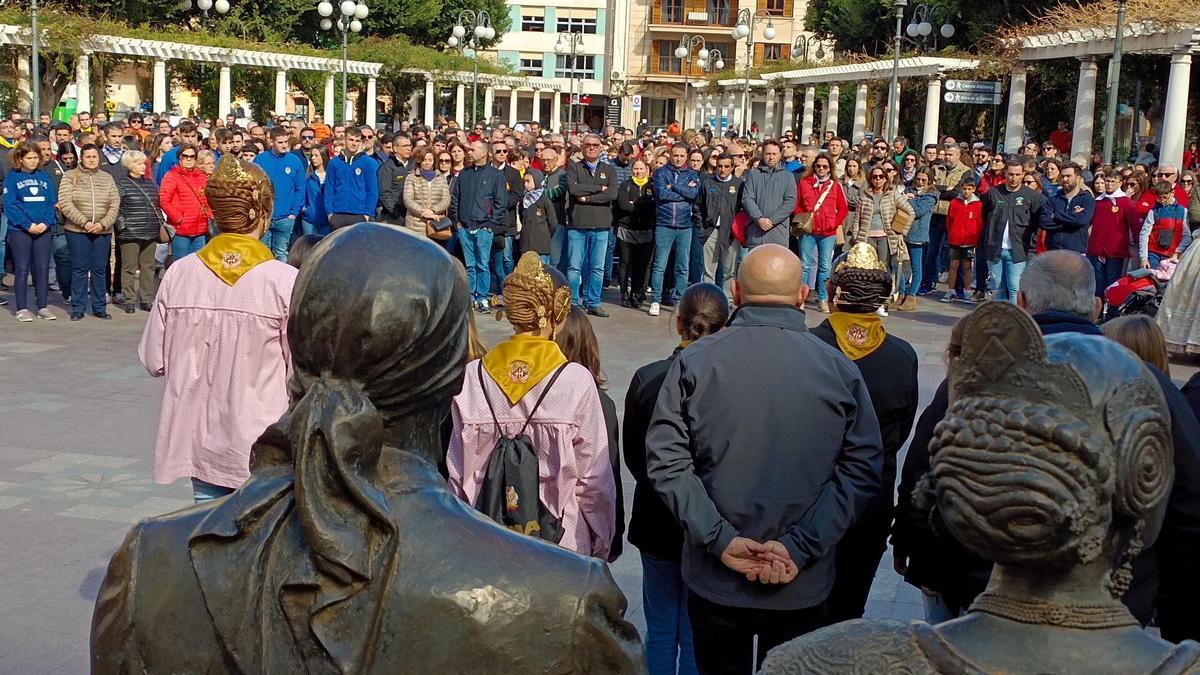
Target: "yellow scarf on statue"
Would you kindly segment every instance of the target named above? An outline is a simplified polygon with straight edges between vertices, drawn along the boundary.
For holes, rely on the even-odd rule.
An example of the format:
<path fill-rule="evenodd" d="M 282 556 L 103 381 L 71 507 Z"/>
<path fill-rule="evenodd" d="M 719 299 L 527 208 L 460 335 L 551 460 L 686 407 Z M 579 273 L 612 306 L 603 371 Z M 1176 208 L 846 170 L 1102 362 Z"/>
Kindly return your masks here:
<path fill-rule="evenodd" d="M 489 350 L 482 360 L 483 367 L 505 394 L 511 405 L 515 405 L 535 386 L 567 361 L 557 343 L 542 337 L 531 335 L 514 335 Z"/>
<path fill-rule="evenodd" d="M 870 355 L 884 342 L 887 334 L 880 317 L 875 314 L 859 314 L 843 312 L 835 312 L 829 315 L 828 320 L 834 332 L 839 350 L 849 358 L 855 361 Z"/>
<path fill-rule="evenodd" d="M 259 264 L 274 259 L 270 249 L 257 239 L 248 235 L 225 233 L 215 237 L 196 254 L 202 262 L 207 267 L 219 278 L 228 285 L 233 286 L 248 271 Z"/>

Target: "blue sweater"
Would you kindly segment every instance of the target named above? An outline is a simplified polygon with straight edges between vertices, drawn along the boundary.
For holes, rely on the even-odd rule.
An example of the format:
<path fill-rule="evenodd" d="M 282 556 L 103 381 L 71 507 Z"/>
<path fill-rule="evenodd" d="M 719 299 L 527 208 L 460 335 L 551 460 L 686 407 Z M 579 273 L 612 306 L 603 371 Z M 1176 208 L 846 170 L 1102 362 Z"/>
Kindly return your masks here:
<path fill-rule="evenodd" d="M 154 178 L 155 183 L 161 185 L 163 179 L 170 169 L 178 165 L 179 161 L 178 157 L 179 149 L 179 145 L 173 147 L 161 156 L 158 163 L 155 167 Z"/>
<path fill-rule="evenodd" d="M 257 155 L 253 161 L 268 175 L 274 190 L 274 202 L 272 219 L 277 220 L 291 216 L 298 216 L 304 206 L 306 173 L 302 161 L 291 152 L 277 154 L 270 149 Z"/>
<path fill-rule="evenodd" d="M 57 216 L 55 206 L 57 202 L 57 190 L 49 174 L 40 168 L 31 173 L 15 169 L 8 172 L 4 181 L 3 210 L 8 219 L 10 226 L 26 232 L 33 223 L 43 223 L 53 228 L 57 221 Z"/>
<path fill-rule="evenodd" d="M 1049 223 L 1043 221 L 1042 226 L 1047 232 L 1046 243 L 1047 250 L 1071 250 L 1082 254 L 1086 253 L 1089 230 L 1095 207 L 1095 199 L 1088 191 L 1080 189 L 1074 198 L 1068 199 L 1061 187 L 1049 201 L 1052 211 L 1052 217 Z"/>
<path fill-rule="evenodd" d="M 325 209 L 324 200 L 325 187 L 318 176 L 314 173 L 308 177 L 305 186 L 306 190 L 304 203 L 303 220 L 311 223 L 321 228 L 328 226 L 328 215 Z"/>
<path fill-rule="evenodd" d="M 378 200 L 378 163 L 371 157 L 361 152 L 355 155 L 347 163 L 344 152 L 331 160 L 328 167 L 324 195 L 324 204 L 327 215 L 342 214 L 374 217 Z"/>

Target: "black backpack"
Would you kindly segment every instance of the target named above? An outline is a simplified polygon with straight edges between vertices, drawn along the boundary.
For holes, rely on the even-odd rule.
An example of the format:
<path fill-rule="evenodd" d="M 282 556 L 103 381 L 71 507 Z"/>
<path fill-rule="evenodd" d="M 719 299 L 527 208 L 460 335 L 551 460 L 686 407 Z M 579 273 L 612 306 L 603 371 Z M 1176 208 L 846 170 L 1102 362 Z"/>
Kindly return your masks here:
<path fill-rule="evenodd" d="M 481 387 L 493 419 L 498 439 L 493 449 L 475 508 L 480 512 L 506 528 L 556 544 L 562 539 L 564 532 L 561 522 L 541 501 L 539 490 L 539 461 L 537 451 L 525 430 L 541 403 L 565 367 L 561 366 L 553 373 L 519 432 L 514 437 L 507 437 L 503 433 L 486 390 L 485 373 L 480 362 L 478 371 Z"/>

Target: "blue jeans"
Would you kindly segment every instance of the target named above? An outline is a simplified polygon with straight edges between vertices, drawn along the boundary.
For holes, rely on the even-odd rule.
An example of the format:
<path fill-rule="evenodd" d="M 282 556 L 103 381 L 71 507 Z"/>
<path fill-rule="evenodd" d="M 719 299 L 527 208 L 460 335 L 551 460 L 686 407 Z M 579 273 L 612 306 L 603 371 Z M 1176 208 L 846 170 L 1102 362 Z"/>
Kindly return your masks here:
<path fill-rule="evenodd" d="M 59 290 L 64 298 L 70 297 L 72 269 L 71 261 L 67 239 L 65 234 L 54 234 L 52 240 L 52 253 L 56 278 Z"/>
<path fill-rule="evenodd" d="M 1153 252 L 1148 252 L 1147 257 L 1151 270 L 1157 270 L 1162 261 L 1169 258 Z"/>
<path fill-rule="evenodd" d="M 689 260 L 688 281 L 688 285 L 699 283 L 704 280 L 704 253 L 703 255 L 704 242 L 701 231 L 697 229 L 693 228 Z M 712 234 L 717 237 L 717 232 Z"/>
<path fill-rule="evenodd" d="M 512 250 L 512 238 L 505 236 L 503 240 L 502 249 L 496 249 L 494 239 L 491 254 L 491 287 L 495 296 L 503 293 L 503 281 L 515 268 Z"/>
<path fill-rule="evenodd" d="M 478 303 L 487 299 L 490 285 L 489 266 L 493 237 L 493 233 L 490 229 L 482 228 L 473 231 L 461 226 L 457 231 L 456 235 L 463 252 L 463 258 L 468 278 L 468 285 L 471 290 L 473 302 Z"/>
<path fill-rule="evenodd" d="M 687 612 L 688 590 L 682 581 L 679 563 L 660 560 L 643 553 L 641 557 L 643 576 L 643 606 L 646 622 L 646 639 L 645 652 L 649 675 L 690 675 L 698 672 L 695 660 L 691 627 Z"/>
<path fill-rule="evenodd" d="M 1017 262 L 1013 261 L 1011 249 L 1001 249 L 998 260 L 988 262 L 989 271 L 997 287 L 995 300 L 1006 300 L 1015 304 L 1021 276 L 1027 262 Z"/>
<path fill-rule="evenodd" d="M 921 244 L 907 243 L 910 255 L 910 259 L 907 265 L 909 272 L 907 276 L 909 280 L 907 285 L 901 283 L 902 295 L 911 295 L 915 296 L 923 280 L 923 270 L 925 258 L 925 244 Z"/>
<path fill-rule="evenodd" d="M 617 239 L 615 229 L 609 231 L 607 250 L 603 271 L 604 274 L 603 283 L 604 288 L 612 285 L 615 274 L 614 263 L 614 256 Z"/>
<path fill-rule="evenodd" d="M 171 245 L 172 256 L 174 260 L 178 260 L 187 255 L 197 252 L 203 248 L 207 242 L 207 235 L 186 236 L 177 234 L 172 238 Z"/>
<path fill-rule="evenodd" d="M 111 233 L 102 235 L 71 232 L 67 232 L 67 237 L 72 264 L 71 301 L 73 314 L 81 314 L 85 312 L 87 303 L 90 275 L 91 305 L 93 313 L 105 313 L 108 265 L 111 248 Z"/>
<path fill-rule="evenodd" d="M 655 247 L 652 265 L 650 302 L 655 303 L 661 302 L 664 275 L 667 259 L 673 248 L 675 255 L 675 287 L 672 294 L 675 301 L 686 290 L 692 234 L 692 228 L 675 228 L 655 226 Z"/>
<path fill-rule="evenodd" d="M 0 212 L 0 279 L 3 278 L 5 266 L 6 245 L 8 226 L 8 217 L 2 212 Z"/>
<path fill-rule="evenodd" d="M 923 268 L 921 290 L 932 291 L 937 285 L 939 276 L 942 270 L 947 268 L 947 262 L 943 260 L 942 252 L 947 250 L 944 245 L 946 238 L 946 231 L 945 216 L 935 215 L 931 216 L 930 226 L 929 241 L 924 251 Z"/>
<path fill-rule="evenodd" d="M 588 309 L 599 306 L 604 274 L 604 267 L 610 233 L 610 229 L 581 229 L 571 228 L 567 230 L 568 252 L 568 268 L 567 277 L 572 293 L 572 304 L 581 304 Z"/>
<path fill-rule="evenodd" d="M 1096 282 L 1096 297 L 1103 298 L 1107 287 L 1122 277 L 1126 258 L 1107 257 L 1102 260 L 1096 256 L 1087 256 L 1094 270 Z"/>
<path fill-rule="evenodd" d="M 38 310 L 45 308 L 48 302 L 49 270 L 51 255 L 51 240 L 53 236 L 49 230 L 35 236 L 22 229 L 14 227 L 9 230 L 6 238 L 13 261 L 15 306 L 17 310 L 27 309 L 28 279 L 31 267 L 33 272 L 36 306 Z"/>
<path fill-rule="evenodd" d="M 323 236 L 330 234 L 330 229 L 327 223 L 322 226 L 320 226 L 306 219 L 301 219 L 301 231 L 303 235 L 318 234 Z"/>
<path fill-rule="evenodd" d="M 191 479 L 192 484 L 195 504 L 199 504 L 223 497 L 234 492 L 236 489 L 223 486 L 218 486 L 196 478 Z"/>
<path fill-rule="evenodd" d="M 295 218 L 284 217 L 279 219 L 273 220 L 262 238 L 262 243 L 269 248 L 276 259 L 280 261 L 286 261 L 295 224 Z"/>
<path fill-rule="evenodd" d="M 836 235 L 823 235 L 804 234 L 799 241 L 799 253 L 802 263 L 802 282 L 807 284 L 815 263 L 817 273 L 815 287 L 818 301 L 828 301 L 827 284 L 830 274 L 833 250 L 836 243 Z"/>

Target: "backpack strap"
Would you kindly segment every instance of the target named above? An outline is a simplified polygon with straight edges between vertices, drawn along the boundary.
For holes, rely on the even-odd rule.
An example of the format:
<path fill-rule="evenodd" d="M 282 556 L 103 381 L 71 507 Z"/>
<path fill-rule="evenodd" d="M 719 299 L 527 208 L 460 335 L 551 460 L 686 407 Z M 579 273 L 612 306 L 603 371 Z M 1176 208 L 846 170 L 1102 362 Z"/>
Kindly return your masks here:
<path fill-rule="evenodd" d="M 546 395 L 552 387 L 567 364 L 564 364 L 554 371 L 545 387 L 539 396 L 517 436 L 523 435 L 530 422 L 540 406 Z M 504 437 L 500 426 L 493 406 L 487 393 L 484 378 L 485 372 L 482 366 L 482 360 L 479 361 L 478 368 L 481 389 L 493 420 L 496 433 L 498 437 Z"/>
<path fill-rule="evenodd" d="M 492 404 L 488 396 L 484 379 L 485 372 L 482 366 L 482 359 L 479 360 L 478 367 L 478 373 L 481 389 L 494 423 L 496 433 L 498 437 L 503 437 L 502 431 L 500 426 Z"/>

